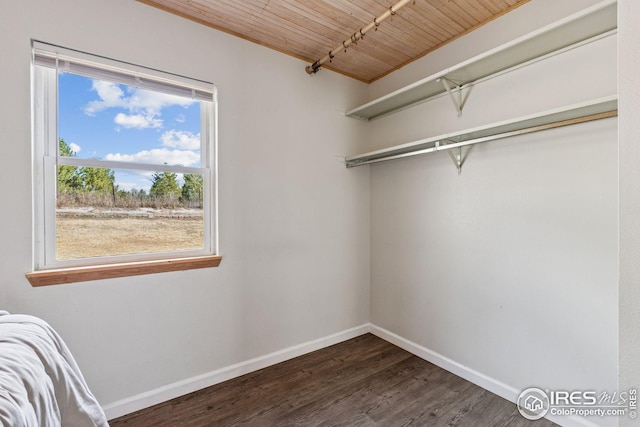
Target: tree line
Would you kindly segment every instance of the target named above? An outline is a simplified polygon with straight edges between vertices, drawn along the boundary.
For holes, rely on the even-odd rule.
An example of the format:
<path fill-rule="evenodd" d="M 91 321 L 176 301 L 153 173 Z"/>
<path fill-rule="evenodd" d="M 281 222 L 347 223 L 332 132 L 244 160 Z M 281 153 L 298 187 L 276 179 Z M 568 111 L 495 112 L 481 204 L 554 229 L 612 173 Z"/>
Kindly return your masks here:
<path fill-rule="evenodd" d="M 170 172 L 155 172 L 151 178 L 151 186 L 148 192 L 143 189 L 123 190 L 115 182 L 115 172 L 108 168 L 65 166 L 59 166 L 57 179 L 58 207 L 73 205 L 104 207 L 151 207 L 155 208 L 170 207 L 181 207 L 202 208 L 203 198 L 203 176 L 196 174 L 184 174 L 182 187 L 178 182 L 176 173 Z M 61 137 L 59 141 L 59 155 L 66 157 L 73 157 L 77 155 Z"/>

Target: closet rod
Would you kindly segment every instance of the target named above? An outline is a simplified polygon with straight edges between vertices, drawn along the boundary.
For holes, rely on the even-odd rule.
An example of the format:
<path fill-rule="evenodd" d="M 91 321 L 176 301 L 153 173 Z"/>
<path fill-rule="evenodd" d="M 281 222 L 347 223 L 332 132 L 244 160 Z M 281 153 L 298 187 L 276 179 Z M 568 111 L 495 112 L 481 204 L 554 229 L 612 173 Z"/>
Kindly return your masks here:
<path fill-rule="evenodd" d="M 439 151 L 443 151 L 490 141 L 520 135 L 582 123 L 617 116 L 618 109 L 609 111 L 587 115 L 575 118 L 529 127 L 467 140 L 459 142 L 453 142 L 445 139 L 434 142 L 435 146 L 423 149 L 387 156 L 383 156 L 362 161 L 355 159 L 346 161 L 347 168 L 402 158 Z"/>
<path fill-rule="evenodd" d="M 357 44 L 357 40 L 362 40 L 367 32 L 374 28 L 377 30 L 378 25 L 383 21 L 389 17 L 395 15 L 398 10 L 410 2 L 416 0 L 401 0 L 390 7 L 383 13 L 377 17 L 370 23 L 353 34 L 350 38 L 343 41 L 342 43 L 332 50 L 326 55 L 312 64 L 305 67 L 306 72 L 309 74 L 316 74 L 324 64 L 331 61 L 336 54 L 343 50 L 346 52 L 347 48 L 353 44 Z"/>

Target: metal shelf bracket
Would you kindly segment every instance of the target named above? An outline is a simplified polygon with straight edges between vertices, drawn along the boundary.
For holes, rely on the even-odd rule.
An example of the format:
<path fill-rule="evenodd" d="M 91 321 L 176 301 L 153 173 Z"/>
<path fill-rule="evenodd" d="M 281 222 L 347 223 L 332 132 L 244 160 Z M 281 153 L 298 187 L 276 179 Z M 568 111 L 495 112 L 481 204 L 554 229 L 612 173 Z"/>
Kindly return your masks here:
<path fill-rule="evenodd" d="M 465 149 L 463 153 L 463 147 L 461 146 L 450 148 L 444 148 L 449 144 L 453 144 L 455 141 L 445 140 L 435 142 L 435 147 L 436 151 L 445 149 L 447 152 L 458 172 L 458 175 L 461 175 L 462 168 L 473 146 L 466 146 L 466 151 Z"/>
<path fill-rule="evenodd" d="M 443 76 L 435 80 L 442 83 L 450 98 L 455 107 L 459 117 L 461 117 L 464 104 L 464 101 L 462 97 L 462 86 L 459 84 Z M 455 89 L 455 94 L 453 93 Z"/>

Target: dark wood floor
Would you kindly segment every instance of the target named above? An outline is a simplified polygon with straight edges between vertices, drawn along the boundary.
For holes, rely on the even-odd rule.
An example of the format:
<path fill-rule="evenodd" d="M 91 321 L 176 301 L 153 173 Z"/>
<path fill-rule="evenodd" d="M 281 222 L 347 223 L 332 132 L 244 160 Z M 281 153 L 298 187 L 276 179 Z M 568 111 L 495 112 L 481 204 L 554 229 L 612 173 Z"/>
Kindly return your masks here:
<path fill-rule="evenodd" d="M 345 342 L 284 362 L 117 419 L 110 422 L 111 427 L 245 426 L 480 426 L 555 426 L 547 420 L 528 421 L 519 414 L 515 405 L 485 390 L 370 334 L 367 334 Z"/>

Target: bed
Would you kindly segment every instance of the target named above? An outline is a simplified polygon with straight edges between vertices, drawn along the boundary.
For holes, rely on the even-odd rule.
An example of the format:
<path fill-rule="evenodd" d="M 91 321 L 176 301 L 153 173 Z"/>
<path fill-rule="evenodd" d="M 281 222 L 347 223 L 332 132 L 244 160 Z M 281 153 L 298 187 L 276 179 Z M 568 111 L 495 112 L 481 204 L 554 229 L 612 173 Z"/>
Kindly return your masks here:
<path fill-rule="evenodd" d="M 109 427 L 104 412 L 91 392 L 69 350 L 55 330 L 44 321 L 32 316 L 11 314 L 0 310 L 0 425 L 9 427 L 94 427 Z"/>

